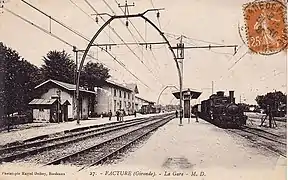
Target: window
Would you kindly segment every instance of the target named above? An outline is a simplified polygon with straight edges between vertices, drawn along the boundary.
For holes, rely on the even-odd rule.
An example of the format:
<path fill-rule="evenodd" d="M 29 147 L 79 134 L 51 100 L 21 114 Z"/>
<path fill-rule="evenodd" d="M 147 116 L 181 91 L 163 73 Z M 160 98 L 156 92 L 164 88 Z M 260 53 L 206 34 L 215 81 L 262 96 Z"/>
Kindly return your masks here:
<path fill-rule="evenodd" d="M 119 90 L 119 96 L 121 99 L 121 90 Z"/>
<path fill-rule="evenodd" d="M 124 92 L 124 98 L 126 98 L 126 92 Z"/>
<path fill-rule="evenodd" d="M 114 94 L 115 98 L 117 95 L 117 91 L 118 90 L 114 89 Z"/>
<path fill-rule="evenodd" d="M 134 97 L 132 93 L 131 97 L 132 95 L 132 100 L 134 100 Z"/>
<path fill-rule="evenodd" d="M 128 93 L 128 99 L 130 99 L 130 93 Z"/>
<path fill-rule="evenodd" d="M 120 101 L 119 105 L 120 107 L 118 108 L 122 109 L 122 101 Z"/>
<path fill-rule="evenodd" d="M 126 106 L 126 102 L 124 102 L 124 107 L 126 110 L 127 104 Z"/>
<path fill-rule="evenodd" d="M 114 100 L 114 112 L 116 112 L 116 106 L 117 108 L 116 104 L 116 100 Z"/>

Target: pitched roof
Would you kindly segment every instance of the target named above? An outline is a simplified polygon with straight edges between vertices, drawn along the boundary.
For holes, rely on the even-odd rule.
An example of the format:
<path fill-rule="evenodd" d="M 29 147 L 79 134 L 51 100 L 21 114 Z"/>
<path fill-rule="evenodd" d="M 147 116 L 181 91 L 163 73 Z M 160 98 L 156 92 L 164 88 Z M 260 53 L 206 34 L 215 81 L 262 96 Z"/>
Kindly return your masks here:
<path fill-rule="evenodd" d="M 155 103 L 155 102 L 147 100 L 138 96 L 134 96 L 137 98 L 148 103 Z"/>
<path fill-rule="evenodd" d="M 67 83 L 51 79 L 48 80 L 42 83 L 35 87 L 35 89 L 36 89 L 44 85 L 44 84 L 48 84 L 46 83 L 51 82 L 60 86 L 65 89 L 69 91 L 76 91 L 76 85 L 74 84 Z M 82 87 L 79 87 L 79 89 L 80 91 L 94 94 L 97 92 L 87 90 Z"/>
<path fill-rule="evenodd" d="M 182 94 L 183 96 L 186 92 L 190 92 L 191 94 L 191 98 L 194 99 L 196 99 L 203 93 L 198 91 L 192 90 L 190 88 L 186 88 L 182 90 Z M 172 94 L 178 99 L 180 99 L 180 91 L 173 91 Z"/>
<path fill-rule="evenodd" d="M 56 99 L 34 99 L 28 104 L 31 105 L 51 105 L 58 100 Z"/>
<path fill-rule="evenodd" d="M 135 90 L 131 89 L 128 87 L 124 85 L 111 80 L 106 80 L 106 83 L 119 87 L 129 91 L 133 91 Z"/>
<path fill-rule="evenodd" d="M 139 93 L 137 85 L 138 84 L 132 83 L 128 84 L 126 84 L 127 87 L 132 90 L 137 94 Z"/>

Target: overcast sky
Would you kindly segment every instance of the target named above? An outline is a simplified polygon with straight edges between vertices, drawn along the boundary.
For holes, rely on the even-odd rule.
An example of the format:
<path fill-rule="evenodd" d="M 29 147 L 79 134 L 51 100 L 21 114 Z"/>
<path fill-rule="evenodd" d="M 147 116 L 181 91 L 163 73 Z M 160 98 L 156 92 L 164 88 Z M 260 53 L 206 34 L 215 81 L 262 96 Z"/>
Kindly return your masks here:
<path fill-rule="evenodd" d="M 184 86 L 203 92 L 198 101 L 205 99 L 211 94 L 212 80 L 214 84 L 214 91 L 225 90 L 227 95 L 229 90 L 235 90 L 236 102 L 242 101 L 255 104 L 255 98 L 257 94 L 263 94 L 275 90 L 280 90 L 286 93 L 286 68 L 287 50 L 274 55 L 266 56 L 250 53 L 243 41 L 238 31 L 238 24 L 243 25 L 242 5 L 249 1 L 243 0 L 232 1 L 225 0 L 129 0 L 129 4 L 134 2 L 136 6 L 129 9 L 130 14 L 142 12 L 149 8 L 166 8 L 160 12 L 159 22 L 156 17 L 156 12 L 150 12 L 146 16 L 154 22 L 165 34 L 172 46 L 176 46 L 180 34 L 186 35 L 183 39 L 185 46 L 198 46 L 223 44 L 228 45 L 238 45 L 239 49 L 234 57 L 234 48 L 208 49 L 185 49 L 184 72 Z M 134 77 L 126 70 L 118 64 L 105 52 L 93 47 L 89 53 L 110 68 L 113 79 L 119 82 L 136 82 L 140 92 L 139 96 L 156 102 L 159 93 L 167 85 L 175 85 L 179 87 L 178 76 L 172 55 L 167 46 L 163 45 L 152 45 L 152 50 L 144 46 L 130 45 L 130 50 L 125 46 L 113 46 L 109 52 L 125 65 L 127 69 L 141 80 L 141 82 Z M 5 10 L 0 15 L 0 41 L 19 52 L 21 56 L 39 67 L 43 62 L 43 58 L 49 50 L 66 50 L 75 61 L 75 56 L 72 51 L 72 47 L 45 33 L 28 23 Z M 96 12 L 83 0 L 26 0 L 30 3 L 90 39 L 104 22 L 99 17 L 99 25 L 94 21 L 95 17 L 90 15 Z M 138 18 L 131 19 L 134 27 L 129 23 L 128 31 L 121 21 L 116 20 L 111 23 L 111 27 L 116 31 L 118 35 L 107 27 L 96 40 L 97 43 L 122 43 L 122 39 L 126 42 L 145 42 L 164 42 L 159 33 L 143 20 Z M 4 7 L 49 31 L 49 19 L 19 0 L 6 0 Z M 51 25 L 52 33 L 80 49 L 86 49 L 88 41 L 76 35 L 52 21 Z M 117 2 L 124 4 L 125 0 L 87 0 L 100 13 L 107 12 L 111 14 L 123 14 L 118 7 Z M 165 91 L 160 99 L 161 103 L 177 102 L 171 94 L 172 88 Z M 90 60 L 96 63 L 95 59 L 88 58 L 86 62 Z M 238 61 L 247 51 L 248 52 L 242 59 Z M 107 20 L 107 16 L 102 17 Z"/>

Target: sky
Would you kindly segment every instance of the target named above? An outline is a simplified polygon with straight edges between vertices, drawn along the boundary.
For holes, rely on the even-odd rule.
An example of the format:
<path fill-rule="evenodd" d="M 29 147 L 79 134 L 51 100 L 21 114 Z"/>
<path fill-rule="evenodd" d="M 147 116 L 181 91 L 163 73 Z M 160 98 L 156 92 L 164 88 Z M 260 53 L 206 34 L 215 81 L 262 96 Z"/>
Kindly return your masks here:
<path fill-rule="evenodd" d="M 145 15 L 162 30 L 172 46 L 176 46 L 179 40 L 180 35 L 184 35 L 183 41 L 186 46 L 229 45 L 238 45 L 237 52 L 234 56 L 234 48 L 200 49 L 186 49 L 184 63 L 184 88 L 189 88 L 202 92 L 201 96 L 191 103 L 197 103 L 209 97 L 213 91 L 223 90 L 227 95 L 229 90 L 234 90 L 236 102 L 244 102 L 256 105 L 255 97 L 276 90 L 286 93 L 287 71 L 287 50 L 273 55 L 261 55 L 251 53 L 247 47 L 245 34 L 239 32 L 239 27 L 245 26 L 242 7 L 249 0 L 240 0 L 234 1 L 226 0 L 131 0 L 127 2 L 131 5 L 134 1 L 135 6 L 129 8 L 129 14 L 141 13 L 150 8 L 166 8 L 160 14 L 160 19 L 156 18 L 156 12 L 150 12 Z M 25 59 L 39 67 L 43 64 L 43 57 L 51 50 L 64 50 L 70 54 L 72 58 L 76 60 L 72 47 L 55 38 L 12 14 L 11 11 L 41 27 L 67 42 L 81 50 L 86 49 L 88 42 L 105 22 L 99 16 L 99 24 L 95 20 L 95 11 L 86 3 L 88 2 L 98 13 L 123 14 L 117 3 L 124 4 L 125 0 L 25 0 L 62 23 L 82 34 L 87 40 L 80 37 L 36 11 L 20 0 L 5 0 L 4 7 L 0 16 L 0 41 L 15 50 Z M 127 68 L 121 66 L 106 53 L 94 46 L 90 49 L 89 54 L 93 59 L 88 57 L 85 61 L 100 62 L 108 67 L 113 80 L 122 83 L 137 83 L 140 97 L 156 102 L 161 91 L 167 85 L 179 87 L 179 79 L 172 53 L 165 44 L 159 44 L 146 47 L 141 45 L 122 45 L 112 46 L 109 52 Z M 115 43 L 156 42 L 163 42 L 162 38 L 155 29 L 142 19 L 138 18 L 132 18 L 127 29 L 125 25 L 126 19 L 121 20 L 115 20 L 110 23 L 111 28 L 107 27 L 100 34 L 94 42 L 100 44 Z M 179 103 L 172 95 L 173 88 L 167 88 L 160 98 L 160 104 Z M 101 16 L 104 20 L 108 20 L 109 16 Z M 78 62 L 81 58 L 81 53 Z"/>

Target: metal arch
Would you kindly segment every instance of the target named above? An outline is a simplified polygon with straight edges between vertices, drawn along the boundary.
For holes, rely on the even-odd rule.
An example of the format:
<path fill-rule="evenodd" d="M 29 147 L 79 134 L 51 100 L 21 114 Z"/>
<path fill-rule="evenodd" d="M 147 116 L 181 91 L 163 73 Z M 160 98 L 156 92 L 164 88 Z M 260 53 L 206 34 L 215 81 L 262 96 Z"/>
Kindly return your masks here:
<path fill-rule="evenodd" d="M 80 77 L 81 71 L 83 67 L 84 62 L 88 53 L 88 52 L 93 44 L 94 41 L 108 24 L 115 19 L 125 18 L 134 17 L 140 17 L 144 19 L 145 20 L 156 29 L 166 42 L 169 48 L 173 55 L 174 60 L 176 64 L 176 67 L 178 71 L 179 80 L 180 90 L 180 107 L 182 110 L 182 77 L 181 72 L 177 59 L 175 52 L 173 50 L 171 45 L 168 40 L 165 36 L 164 34 L 154 23 L 144 16 L 145 13 L 149 11 L 150 10 L 148 10 L 141 14 L 126 15 L 114 16 L 110 16 L 110 18 L 103 24 L 90 41 L 85 50 L 80 63 L 77 75 L 76 89 L 77 109 L 77 122 L 79 125 L 80 118 L 79 99 L 79 95 Z M 180 126 L 182 123 L 182 119 L 180 119 Z"/>
<path fill-rule="evenodd" d="M 168 85 L 164 88 L 163 88 L 158 97 L 157 102 L 157 106 L 159 103 L 159 101 L 162 94 L 166 89 L 170 87 L 170 88 L 173 87 L 178 90 L 179 90 L 176 86 L 172 85 Z"/>

